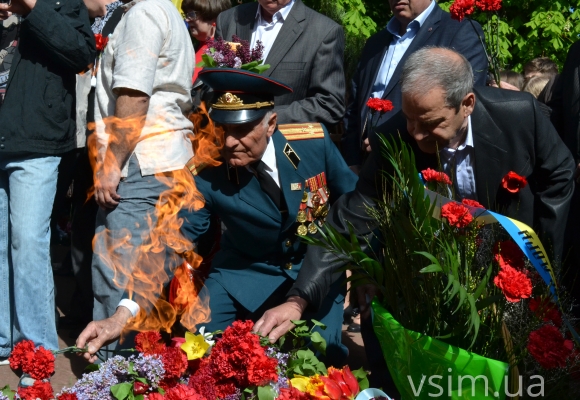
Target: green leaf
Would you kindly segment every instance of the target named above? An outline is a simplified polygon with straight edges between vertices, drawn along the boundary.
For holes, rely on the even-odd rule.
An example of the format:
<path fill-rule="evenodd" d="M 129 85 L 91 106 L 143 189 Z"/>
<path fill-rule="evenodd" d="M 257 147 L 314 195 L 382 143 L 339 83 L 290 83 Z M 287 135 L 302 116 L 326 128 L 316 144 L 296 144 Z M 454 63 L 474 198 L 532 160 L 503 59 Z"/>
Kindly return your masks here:
<path fill-rule="evenodd" d="M 315 331 L 316 332 L 312 332 L 311 337 L 312 344 L 315 349 L 324 355 L 326 355 L 326 350 L 327 344 L 325 339 L 321 336 L 319 332 Z"/>
<path fill-rule="evenodd" d="M 84 371 L 88 373 L 92 372 L 100 370 L 99 369 L 99 365 L 97 364 L 88 364 L 84 369 Z"/>
<path fill-rule="evenodd" d="M 443 272 L 443 271 L 440 265 L 432 264 L 430 264 L 430 265 L 418 271 L 421 273 L 430 273 Z"/>
<path fill-rule="evenodd" d="M 213 57 L 210 56 L 206 54 L 204 54 L 203 53 L 202 58 L 204 65 L 202 66 L 207 67 L 217 67 L 217 64 L 213 58 Z"/>
<path fill-rule="evenodd" d="M 357 380 L 359 384 L 360 390 L 362 391 L 368 388 L 369 386 L 368 375 L 366 371 L 361 367 L 359 369 L 351 371 Z"/>
<path fill-rule="evenodd" d="M 292 323 L 298 327 L 301 326 L 305 325 L 307 321 L 305 320 L 291 320 Z"/>
<path fill-rule="evenodd" d="M 276 398 L 276 394 L 273 388 L 269 385 L 267 386 L 262 386 L 257 388 L 257 395 L 259 400 L 273 400 Z"/>
<path fill-rule="evenodd" d="M 136 400 L 144 400 L 144 395 L 142 394 L 138 395 L 133 398 Z"/>
<path fill-rule="evenodd" d="M 136 376 L 138 376 L 138 374 L 134 369 L 134 363 L 130 361 L 128 371 L 129 375 Z"/>
<path fill-rule="evenodd" d="M 311 319 L 312 324 L 319 327 L 323 330 L 326 330 L 327 326 L 321 322 L 314 319 Z"/>
<path fill-rule="evenodd" d="M 7 385 L 0 389 L 0 393 L 7 397 L 11 400 L 13 400 L 15 395 L 15 392 L 10 389 L 9 385 Z"/>
<path fill-rule="evenodd" d="M 163 395 L 165 394 L 165 390 L 160 387 L 159 386 L 158 391 L 159 393 Z"/>
<path fill-rule="evenodd" d="M 111 388 L 111 392 L 115 399 L 120 400 L 128 399 L 133 392 L 132 389 L 132 383 L 126 382 L 125 383 L 121 383 L 113 386 Z"/>
<path fill-rule="evenodd" d="M 135 380 L 136 381 L 146 384 L 148 384 L 148 382 L 146 378 L 140 377 L 136 377 Z"/>

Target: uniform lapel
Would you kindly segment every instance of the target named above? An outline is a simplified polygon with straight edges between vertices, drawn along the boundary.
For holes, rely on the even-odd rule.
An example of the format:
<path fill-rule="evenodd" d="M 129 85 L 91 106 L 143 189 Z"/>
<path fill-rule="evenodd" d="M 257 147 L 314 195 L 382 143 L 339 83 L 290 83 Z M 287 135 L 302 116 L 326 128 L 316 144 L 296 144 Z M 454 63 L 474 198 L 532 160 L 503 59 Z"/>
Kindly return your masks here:
<path fill-rule="evenodd" d="M 257 210 L 267 215 L 278 222 L 282 222 L 281 213 L 271 199 L 261 188 L 258 180 L 246 167 L 239 167 L 237 171 L 239 182 L 239 198 Z M 235 175 L 232 179 L 234 185 L 237 184 Z M 231 169 L 229 174 L 236 174 L 235 170 Z"/>
<path fill-rule="evenodd" d="M 386 98 L 398 83 L 402 73 L 403 66 L 409 56 L 417 50 L 425 46 L 425 43 L 436 30 L 439 26 L 442 10 L 436 3 L 435 7 L 427 18 L 422 26 L 417 33 L 411 44 L 404 54 L 397 66 L 383 94 L 383 98 Z"/>
<path fill-rule="evenodd" d="M 502 179 L 506 172 L 502 170 L 503 166 L 501 160 L 507 158 L 507 151 L 504 150 L 502 132 L 493 121 L 491 117 L 485 108 L 480 102 L 476 100 L 475 108 L 471 119 L 474 144 L 475 162 L 475 174 L 476 190 L 479 202 L 489 209 L 496 210 L 495 206 L 498 189 Z"/>
<path fill-rule="evenodd" d="M 305 5 L 299 0 L 294 0 L 296 1 L 281 28 L 264 63 L 270 65 L 269 69 L 262 74 L 269 77 L 284 57 L 302 34 L 304 29 L 301 25 L 302 22 L 306 20 Z"/>
<path fill-rule="evenodd" d="M 298 164 L 298 169 L 295 169 L 293 165 L 283 151 L 288 142 L 281 132 L 276 131 L 272 137 L 274 142 L 276 157 L 276 162 L 279 174 L 280 185 L 288 208 L 288 217 L 284 224 L 283 231 L 295 222 L 300 203 L 304 192 L 305 178 L 303 173 L 306 160 L 302 159 Z M 301 190 L 291 190 L 291 183 L 301 183 Z M 298 154 L 299 158 L 302 155 Z"/>

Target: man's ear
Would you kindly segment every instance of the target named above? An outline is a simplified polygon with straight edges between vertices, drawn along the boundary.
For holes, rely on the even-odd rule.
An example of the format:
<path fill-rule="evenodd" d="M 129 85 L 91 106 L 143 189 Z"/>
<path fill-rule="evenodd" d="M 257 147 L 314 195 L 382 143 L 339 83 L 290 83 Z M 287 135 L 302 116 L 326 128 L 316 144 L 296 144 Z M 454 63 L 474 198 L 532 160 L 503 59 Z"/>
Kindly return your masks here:
<path fill-rule="evenodd" d="M 270 116 L 268 120 L 268 127 L 267 136 L 270 137 L 272 136 L 276 129 L 277 123 L 277 113 L 275 112 L 273 112 Z"/>
<path fill-rule="evenodd" d="M 463 117 L 466 118 L 473 113 L 474 108 L 476 99 L 474 93 L 470 92 L 463 98 L 460 111 L 463 113 Z"/>

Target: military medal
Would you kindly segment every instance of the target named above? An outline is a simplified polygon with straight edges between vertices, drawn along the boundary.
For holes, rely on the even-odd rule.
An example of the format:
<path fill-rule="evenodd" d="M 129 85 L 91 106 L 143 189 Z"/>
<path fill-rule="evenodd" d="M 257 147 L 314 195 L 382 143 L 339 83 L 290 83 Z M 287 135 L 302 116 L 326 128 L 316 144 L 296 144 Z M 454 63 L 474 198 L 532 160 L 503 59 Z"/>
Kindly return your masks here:
<path fill-rule="evenodd" d="M 305 211 L 301 210 L 300 210 L 297 215 L 297 221 L 301 223 L 303 223 L 307 221 L 307 216 Z"/>
<path fill-rule="evenodd" d="M 315 224 L 316 223 L 312 222 L 308 225 L 308 232 L 311 234 L 316 234 L 318 229 Z"/>
<path fill-rule="evenodd" d="M 323 172 L 306 180 L 304 190 L 296 220 L 300 224 L 297 229 L 297 233 L 302 236 L 309 234 L 315 235 L 319 228 L 323 226 L 324 222 L 324 218 L 328 215 L 328 202 L 330 193 L 326 185 L 326 180 L 325 173 Z"/>
<path fill-rule="evenodd" d="M 305 236 L 308 232 L 308 231 L 307 227 L 303 224 L 302 224 L 298 226 L 297 231 L 298 235 Z"/>

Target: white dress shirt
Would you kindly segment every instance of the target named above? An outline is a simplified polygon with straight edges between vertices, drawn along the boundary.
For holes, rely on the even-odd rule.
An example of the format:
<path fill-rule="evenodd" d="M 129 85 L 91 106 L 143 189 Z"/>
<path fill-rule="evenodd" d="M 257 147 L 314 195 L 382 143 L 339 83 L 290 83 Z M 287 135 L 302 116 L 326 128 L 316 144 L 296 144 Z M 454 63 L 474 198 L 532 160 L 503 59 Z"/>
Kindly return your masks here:
<path fill-rule="evenodd" d="M 257 41 L 260 40 L 264 47 L 262 60 L 265 61 L 277 36 L 280 31 L 285 20 L 290 12 L 295 1 L 293 0 L 272 16 L 272 21 L 268 22 L 262 18 L 261 6 L 258 6 L 255 18 L 254 30 L 251 37 L 251 48 L 254 48 Z"/>
<path fill-rule="evenodd" d="M 435 7 L 435 1 L 432 1 L 428 8 L 423 11 L 420 15 L 408 24 L 406 31 L 402 37 L 399 33 L 400 23 L 394 16 L 388 23 L 386 29 L 394 36 L 384 57 L 371 93 L 371 97 L 378 98 L 382 98 L 385 90 L 394 73 L 400 61 L 416 36 L 417 33 L 427 18 Z"/>
<path fill-rule="evenodd" d="M 280 182 L 278 174 L 278 169 L 276 163 L 276 156 L 274 142 L 271 138 L 268 138 L 268 144 L 266 149 L 261 159 L 266 166 L 266 171 L 274 180 L 280 188 Z M 118 307 L 122 306 L 126 307 L 130 311 L 133 316 L 137 315 L 141 307 L 137 303 L 132 300 L 128 299 L 122 299 L 118 305 Z"/>
<path fill-rule="evenodd" d="M 468 126 L 466 138 L 456 149 L 445 148 L 440 151 L 440 159 L 444 170 L 451 178 L 454 182 L 454 186 L 455 190 L 461 199 L 465 198 L 468 199 L 477 200 L 474 168 L 475 162 L 475 158 L 471 118 L 471 116 L 468 116 Z"/>

